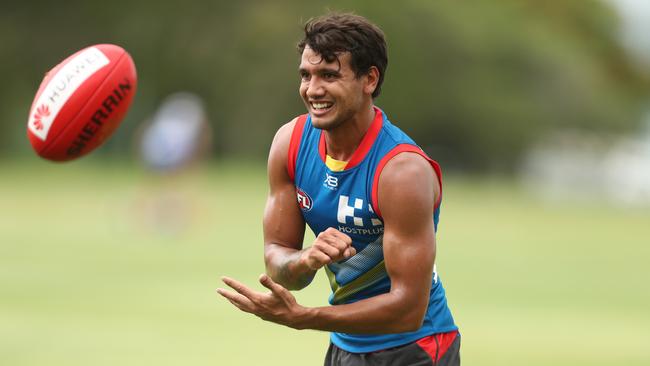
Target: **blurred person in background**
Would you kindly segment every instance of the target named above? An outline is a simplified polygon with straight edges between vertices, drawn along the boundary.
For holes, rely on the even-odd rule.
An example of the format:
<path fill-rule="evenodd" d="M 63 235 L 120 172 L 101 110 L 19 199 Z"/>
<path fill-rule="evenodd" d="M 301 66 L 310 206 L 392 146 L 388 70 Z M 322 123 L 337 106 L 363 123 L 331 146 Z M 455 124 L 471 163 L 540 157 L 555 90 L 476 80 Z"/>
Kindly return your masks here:
<path fill-rule="evenodd" d="M 148 176 L 143 189 L 138 195 L 135 206 L 141 217 L 137 222 L 144 221 L 144 227 L 150 228 L 152 232 L 175 236 L 185 233 L 196 219 L 196 213 L 200 198 L 195 197 L 193 186 L 198 169 L 191 169 L 203 163 L 211 148 L 212 131 L 208 122 L 203 100 L 197 95 L 187 92 L 178 92 L 168 96 L 164 99 L 151 119 L 143 123 L 136 135 L 137 147 L 140 159 L 146 168 L 154 174 Z"/>
<path fill-rule="evenodd" d="M 178 92 L 167 97 L 161 104 L 151 122 L 146 123 L 141 134 L 139 150 L 141 158 L 147 167 L 156 171 L 170 173 L 183 171 L 199 160 L 205 157 L 211 143 L 211 133 L 210 126 L 207 120 L 204 104 L 200 97 L 188 92 Z"/>
<path fill-rule="evenodd" d="M 324 365 L 459 365 L 460 334 L 447 305 L 445 291 L 434 265 L 436 252 L 435 233 L 440 212 L 441 192 L 441 172 L 437 163 L 429 158 L 411 139 L 389 121 L 385 113 L 373 104 L 379 94 L 387 66 L 387 54 L 383 31 L 363 17 L 351 14 L 329 14 L 306 22 L 304 39 L 297 45 L 301 57 L 299 71 L 301 81 L 299 91 L 309 113 L 298 117 L 279 129 L 271 146 L 268 163 L 270 190 L 263 219 L 266 271 L 259 280 L 270 292 L 258 292 L 231 278 L 224 277 L 223 281 L 235 291 L 220 289 L 216 290 L 238 308 L 266 320 L 298 329 L 312 329 L 332 332 Z M 310 308 L 299 305 L 289 290 L 299 290 L 311 283 L 317 270 L 325 268 L 331 284 L 330 306 Z M 310 247 L 303 248 L 305 224 L 309 225 L 317 237 Z"/>

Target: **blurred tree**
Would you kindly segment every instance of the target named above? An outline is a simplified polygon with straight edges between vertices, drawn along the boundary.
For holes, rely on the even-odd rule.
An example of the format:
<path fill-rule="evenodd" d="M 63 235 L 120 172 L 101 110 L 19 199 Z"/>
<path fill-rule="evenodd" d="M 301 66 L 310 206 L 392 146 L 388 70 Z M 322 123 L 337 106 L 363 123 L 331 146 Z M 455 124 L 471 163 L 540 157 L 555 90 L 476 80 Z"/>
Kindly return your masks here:
<path fill-rule="evenodd" d="M 139 74 L 139 91 L 127 120 L 107 146 L 96 153 L 128 154 L 132 133 L 164 97 L 179 90 L 193 91 L 205 98 L 215 134 L 215 152 L 221 156 L 264 157 L 276 128 L 304 110 L 298 97 L 297 56 L 295 49 L 304 21 L 329 9 L 357 12 L 380 24 L 388 37 L 390 61 L 383 94 L 376 103 L 443 164 L 477 170 L 511 169 L 523 149 L 548 129 L 567 126 L 594 129 L 635 129 L 642 98 L 647 95 L 647 82 L 632 68 L 617 40 L 617 19 L 612 10 L 598 0 L 497 1 L 477 0 L 467 2 L 411 0 L 402 1 L 396 10 L 395 4 L 364 0 L 307 3 L 296 0 L 265 1 L 113 1 L 109 3 L 69 1 L 62 5 L 40 0 L 4 4 L 0 19 L 0 73 L 5 77 L 0 96 L 0 156 L 26 152 L 25 124 L 32 97 L 45 71 L 69 54 L 88 45 L 105 42 L 120 44 L 134 56 Z"/>

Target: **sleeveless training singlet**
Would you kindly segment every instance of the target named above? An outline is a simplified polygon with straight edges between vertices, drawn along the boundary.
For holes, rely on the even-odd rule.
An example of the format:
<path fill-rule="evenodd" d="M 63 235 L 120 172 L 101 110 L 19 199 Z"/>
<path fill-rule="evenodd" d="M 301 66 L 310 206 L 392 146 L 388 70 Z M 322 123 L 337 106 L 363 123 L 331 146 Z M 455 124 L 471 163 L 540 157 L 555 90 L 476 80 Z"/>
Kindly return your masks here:
<path fill-rule="evenodd" d="M 288 172 L 296 187 L 297 199 L 305 221 L 316 235 L 330 227 L 335 228 L 351 237 L 357 254 L 346 260 L 331 264 L 325 268 L 332 290 L 329 302 L 333 305 L 349 303 L 389 292 L 391 283 L 384 264 L 383 249 L 383 222 L 377 203 L 377 184 L 382 169 L 391 158 L 402 152 L 414 152 L 426 158 L 431 164 L 441 183 L 441 172 L 437 163 L 429 158 L 409 137 L 391 123 L 380 109 L 375 108 L 375 118 L 344 170 L 336 172 L 329 169 L 325 163 L 325 139 L 322 130 L 314 128 L 308 115 L 300 116 L 292 133 L 288 157 Z M 402 345 L 432 334 L 452 331 L 457 329 L 447 304 L 444 290 L 434 266 L 429 304 L 422 327 L 418 331 L 392 334 L 363 334 L 331 333 L 331 340 L 336 346 L 349 352 L 371 352 Z M 437 230 L 440 209 L 440 199 L 435 205 L 433 220 Z"/>

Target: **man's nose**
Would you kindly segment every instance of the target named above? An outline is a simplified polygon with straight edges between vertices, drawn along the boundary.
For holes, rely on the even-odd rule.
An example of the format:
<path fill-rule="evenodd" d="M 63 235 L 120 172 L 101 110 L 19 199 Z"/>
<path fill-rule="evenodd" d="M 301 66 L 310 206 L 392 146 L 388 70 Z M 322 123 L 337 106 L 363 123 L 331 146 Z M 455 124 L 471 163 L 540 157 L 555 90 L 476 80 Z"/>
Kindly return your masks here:
<path fill-rule="evenodd" d="M 312 77 L 312 78 L 309 82 L 306 92 L 307 97 L 312 98 L 316 98 L 321 97 L 325 95 L 325 90 L 321 79 L 316 77 Z"/>

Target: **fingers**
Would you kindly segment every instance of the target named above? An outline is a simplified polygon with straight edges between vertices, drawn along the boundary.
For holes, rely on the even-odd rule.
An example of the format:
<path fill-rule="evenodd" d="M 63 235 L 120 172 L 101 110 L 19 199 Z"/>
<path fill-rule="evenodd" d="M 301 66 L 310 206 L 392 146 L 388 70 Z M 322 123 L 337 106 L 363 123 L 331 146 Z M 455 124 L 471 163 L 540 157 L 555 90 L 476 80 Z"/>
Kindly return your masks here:
<path fill-rule="evenodd" d="M 256 305 L 255 304 L 259 295 L 259 294 L 249 288 L 242 283 L 226 276 L 222 277 L 222 281 L 236 291 L 236 292 L 218 288 L 217 292 L 222 296 L 229 300 L 232 304 L 236 306 L 240 309 L 247 312 L 252 312 Z"/>
<path fill-rule="evenodd" d="M 323 236 L 318 238 L 318 240 L 314 242 L 313 246 L 321 252 L 330 258 L 334 259 L 340 257 L 347 247 L 341 242 L 334 239 L 330 237 Z"/>
<path fill-rule="evenodd" d="M 250 312 L 253 308 L 254 305 L 252 301 L 246 297 L 240 294 L 224 289 L 219 288 L 215 291 L 228 300 L 234 305 L 238 308 L 243 311 Z"/>
<path fill-rule="evenodd" d="M 334 228 L 331 227 L 320 233 L 318 237 L 323 240 L 329 243 L 333 246 L 342 251 L 352 246 L 352 241 L 351 237 L 344 233 Z"/>
<path fill-rule="evenodd" d="M 286 302 L 293 300 L 293 295 L 291 295 L 289 291 L 282 286 L 276 283 L 266 274 L 262 274 L 259 279 L 260 283 L 267 288 L 272 291 L 273 294 L 281 298 Z"/>
<path fill-rule="evenodd" d="M 344 233 L 332 227 L 331 227 L 327 229 L 323 232 L 334 237 L 338 239 L 348 246 L 352 245 L 352 241 L 351 237 Z"/>
<path fill-rule="evenodd" d="M 298 329 L 296 325 L 300 315 L 304 313 L 306 308 L 299 305 L 296 301 L 295 297 L 289 291 L 279 284 L 275 283 L 268 275 L 262 274 L 259 279 L 260 283 L 272 291 L 271 292 L 263 293 L 252 291 L 237 281 L 226 277 L 221 279 L 230 286 L 237 289 L 234 291 L 218 288 L 217 292 L 242 311 L 252 314 L 264 320 L 270 321 Z M 250 291 L 256 296 L 249 298 L 244 294 Z"/>
<path fill-rule="evenodd" d="M 223 276 L 225 277 L 222 277 L 222 281 L 227 285 L 236 291 L 240 294 L 250 299 L 256 296 L 254 291 L 252 290 L 242 283 L 238 281 L 228 277 Z"/>
<path fill-rule="evenodd" d="M 356 253 L 356 249 L 353 247 L 351 246 L 344 251 L 344 256 L 345 258 L 349 258 L 355 255 Z"/>
<path fill-rule="evenodd" d="M 334 228 L 329 228 L 319 234 L 313 246 L 317 251 L 321 252 L 329 257 L 329 262 L 336 262 L 340 260 L 348 258 L 356 253 L 356 251 L 352 246 L 352 241 L 351 237 L 341 232 Z"/>

